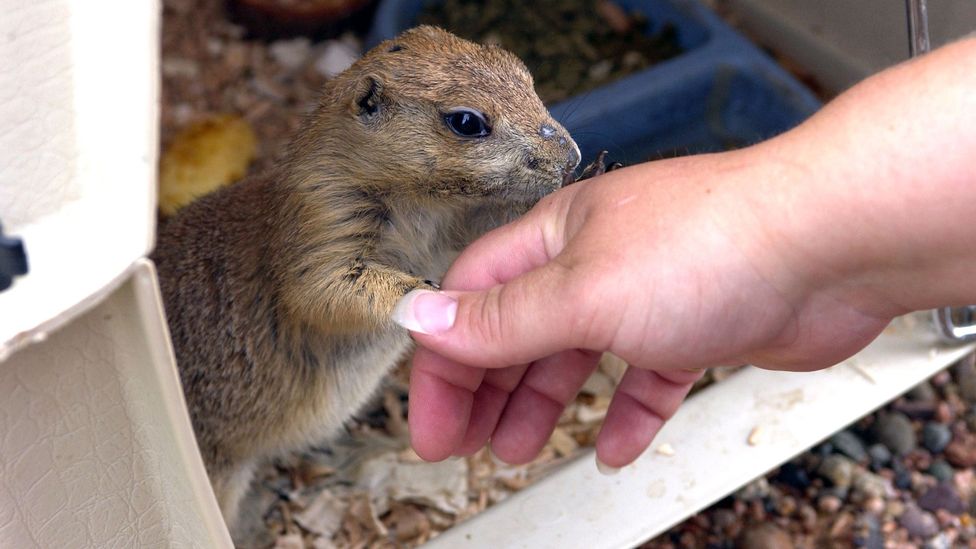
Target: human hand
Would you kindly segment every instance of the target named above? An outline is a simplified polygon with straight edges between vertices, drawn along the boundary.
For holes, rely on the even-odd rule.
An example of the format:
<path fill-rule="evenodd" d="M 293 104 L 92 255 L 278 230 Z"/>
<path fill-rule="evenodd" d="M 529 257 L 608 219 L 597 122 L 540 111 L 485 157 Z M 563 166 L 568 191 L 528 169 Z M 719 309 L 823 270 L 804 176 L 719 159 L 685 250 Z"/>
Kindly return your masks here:
<path fill-rule="evenodd" d="M 630 365 L 615 394 L 596 444 L 598 461 L 616 468 L 635 460 L 664 423 L 673 414 L 704 367 L 744 363 L 801 370 L 826 367 L 856 352 L 878 334 L 890 317 L 866 313 L 831 288 L 817 288 L 819 268 L 807 268 L 790 249 L 790 238 L 762 210 L 779 206 L 777 197 L 750 192 L 755 172 L 749 150 L 657 162 L 620 170 L 571 186 L 545 199 L 519 221 L 490 233 L 467 248 L 444 277 L 442 294 L 416 294 L 401 304 L 428 333 L 414 332 L 419 345 L 412 370 L 409 418 L 414 449 L 429 461 L 473 453 L 489 441 L 496 456 L 513 464 L 531 460 L 545 444 L 561 412 L 594 369 L 602 351 L 614 352 Z"/>
<path fill-rule="evenodd" d="M 542 448 L 562 410 L 594 368 L 600 351 L 611 351 L 631 364 L 617 390 L 596 443 L 599 462 L 619 467 L 635 459 L 678 405 L 701 368 L 724 364 L 750 363 L 769 368 L 808 370 L 825 367 L 852 355 L 875 337 L 893 316 L 913 310 L 976 302 L 976 232 L 961 230 L 958 221 L 976 216 L 976 187 L 972 183 L 972 153 L 976 148 L 973 89 L 976 84 L 976 38 L 947 45 L 919 59 L 889 69 L 850 89 L 799 127 L 762 144 L 732 152 L 647 163 L 578 183 L 547 197 L 520 220 L 490 233 L 463 252 L 443 280 L 444 292 L 410 293 L 398 305 L 396 319 L 411 330 L 419 344 L 411 379 L 410 422 L 414 449 L 427 460 L 473 452 L 490 440 L 495 455 L 509 462 L 527 462 Z"/>

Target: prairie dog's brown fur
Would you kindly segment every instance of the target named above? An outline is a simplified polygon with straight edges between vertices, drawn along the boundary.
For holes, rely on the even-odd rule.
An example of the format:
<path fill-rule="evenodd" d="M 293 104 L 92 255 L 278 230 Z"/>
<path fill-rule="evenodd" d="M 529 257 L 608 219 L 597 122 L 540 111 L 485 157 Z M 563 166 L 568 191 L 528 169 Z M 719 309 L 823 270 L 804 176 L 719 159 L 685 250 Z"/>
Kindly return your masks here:
<path fill-rule="evenodd" d="M 237 183 L 186 207 L 162 226 L 153 257 L 157 264 L 177 360 L 197 439 L 226 521 L 232 526 L 254 469 L 261 460 L 329 438 L 368 399 L 386 373 L 411 345 L 408 333 L 390 321 L 391 310 L 402 295 L 439 278 L 458 251 L 479 234 L 516 216 L 545 194 L 556 189 L 579 162 L 579 152 L 567 132 L 552 119 L 533 90 L 532 79 L 519 59 L 501 49 L 476 45 L 433 27 L 419 27 L 381 44 L 325 86 L 323 99 L 294 141 L 287 160 L 273 172 Z M 471 138 L 451 130 L 447 116 L 461 107 L 481 112 L 490 125 L 490 135 Z"/>

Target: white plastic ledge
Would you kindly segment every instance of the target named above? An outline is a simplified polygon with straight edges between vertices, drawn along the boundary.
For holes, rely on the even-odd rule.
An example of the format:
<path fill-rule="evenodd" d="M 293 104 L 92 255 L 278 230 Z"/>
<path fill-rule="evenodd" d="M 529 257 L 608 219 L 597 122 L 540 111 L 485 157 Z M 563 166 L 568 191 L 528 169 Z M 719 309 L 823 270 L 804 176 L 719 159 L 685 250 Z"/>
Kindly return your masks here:
<path fill-rule="evenodd" d="M 655 536 L 820 441 L 972 351 L 973 346 L 943 347 L 919 325 L 912 330 L 891 329 L 857 356 L 833 368 L 813 373 L 783 373 L 750 368 L 692 396 L 664 427 L 648 452 L 632 465 L 609 477 L 597 473 L 592 451 L 502 503 L 445 532 L 425 546 L 431 548 L 500 548 L 587 547 L 595 549 L 632 547 Z M 664 442 L 675 449 L 670 456 L 655 451 Z"/>

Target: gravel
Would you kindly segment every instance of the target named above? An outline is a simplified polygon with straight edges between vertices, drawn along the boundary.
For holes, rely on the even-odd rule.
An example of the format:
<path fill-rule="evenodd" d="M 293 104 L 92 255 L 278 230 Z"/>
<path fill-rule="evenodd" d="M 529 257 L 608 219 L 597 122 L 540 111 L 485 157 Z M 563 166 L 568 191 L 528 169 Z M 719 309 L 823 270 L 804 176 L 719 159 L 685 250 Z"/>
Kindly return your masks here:
<path fill-rule="evenodd" d="M 972 468 L 976 461 L 976 434 L 973 430 L 972 409 L 976 401 L 961 386 L 973 373 L 970 356 L 947 372 L 942 373 L 898 399 L 766 475 L 767 493 L 760 513 L 740 499 L 741 491 L 641 546 L 646 549 L 673 549 L 687 547 L 742 547 L 756 539 L 777 543 L 766 525 L 773 524 L 788 534 L 792 545 L 768 545 L 772 547 L 816 548 L 827 547 L 923 548 L 976 547 L 976 496 L 976 477 Z M 903 412 L 924 401 L 932 412 L 928 420 Z M 866 460 L 852 459 L 850 454 L 861 455 L 854 448 L 860 443 L 866 447 Z M 713 524 L 718 516 L 725 528 L 703 529 L 695 524 Z"/>

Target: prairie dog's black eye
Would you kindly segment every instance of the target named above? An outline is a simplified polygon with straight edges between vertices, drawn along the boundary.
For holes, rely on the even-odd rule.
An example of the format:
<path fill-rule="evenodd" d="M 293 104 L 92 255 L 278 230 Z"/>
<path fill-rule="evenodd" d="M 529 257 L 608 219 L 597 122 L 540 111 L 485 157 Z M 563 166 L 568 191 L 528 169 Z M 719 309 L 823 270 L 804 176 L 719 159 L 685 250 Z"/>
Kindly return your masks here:
<path fill-rule="evenodd" d="M 491 129 L 483 114 L 475 110 L 469 109 L 458 109 L 444 114 L 444 119 L 449 128 L 456 134 L 462 137 L 471 138 L 480 138 L 490 135 Z"/>

